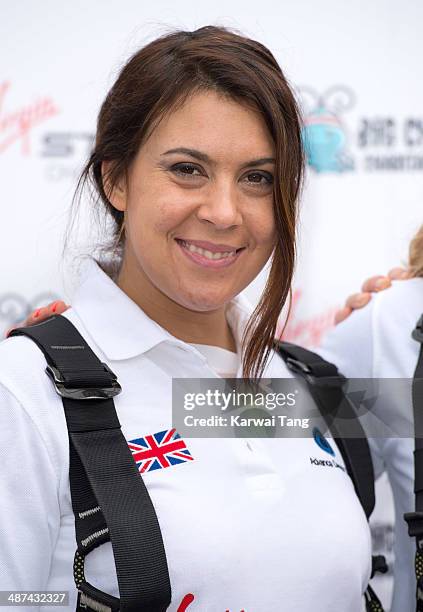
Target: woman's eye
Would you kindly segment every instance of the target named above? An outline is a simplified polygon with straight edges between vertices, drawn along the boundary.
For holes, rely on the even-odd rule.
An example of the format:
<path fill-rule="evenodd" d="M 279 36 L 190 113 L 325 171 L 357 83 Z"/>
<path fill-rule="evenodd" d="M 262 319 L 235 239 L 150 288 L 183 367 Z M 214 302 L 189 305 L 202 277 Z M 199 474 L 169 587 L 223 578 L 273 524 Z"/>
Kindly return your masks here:
<path fill-rule="evenodd" d="M 270 173 L 252 172 L 254 173 L 250 173 L 247 175 L 248 181 L 249 183 L 258 185 L 259 186 L 267 186 L 272 185 L 273 181 L 273 177 Z"/>
<path fill-rule="evenodd" d="M 206 176 L 199 167 L 193 164 L 184 162 L 186 163 L 182 163 L 174 164 L 170 169 L 173 173 L 183 178 Z M 254 186 L 265 187 L 273 184 L 273 174 L 266 172 L 250 172 L 246 177 L 249 184 Z"/>
<path fill-rule="evenodd" d="M 200 170 L 197 166 L 187 163 L 180 163 L 172 166 L 171 169 L 175 174 L 182 176 L 201 176 Z M 199 174 L 194 174 L 195 171 L 199 172 Z"/>

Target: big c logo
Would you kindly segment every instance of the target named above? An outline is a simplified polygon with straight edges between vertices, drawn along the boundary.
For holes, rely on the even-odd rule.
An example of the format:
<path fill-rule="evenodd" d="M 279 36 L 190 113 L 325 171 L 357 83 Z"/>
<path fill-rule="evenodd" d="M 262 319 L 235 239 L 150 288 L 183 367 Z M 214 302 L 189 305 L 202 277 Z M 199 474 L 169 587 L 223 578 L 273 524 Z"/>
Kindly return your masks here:
<path fill-rule="evenodd" d="M 347 132 L 342 122 L 341 115 L 353 106 L 354 97 L 350 89 L 344 86 L 334 86 L 327 90 L 324 94 L 320 95 L 307 86 L 299 89 L 305 116 L 304 119 L 303 140 L 308 163 L 316 172 L 345 172 L 354 168 L 354 162 L 347 149 Z"/>

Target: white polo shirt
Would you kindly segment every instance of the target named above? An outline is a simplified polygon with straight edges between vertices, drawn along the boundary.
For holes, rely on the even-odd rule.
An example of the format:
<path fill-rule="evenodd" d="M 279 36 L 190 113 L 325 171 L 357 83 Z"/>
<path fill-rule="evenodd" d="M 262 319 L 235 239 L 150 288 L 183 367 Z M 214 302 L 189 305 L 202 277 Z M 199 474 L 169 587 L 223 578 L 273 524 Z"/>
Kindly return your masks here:
<path fill-rule="evenodd" d="M 420 345 L 410 335 L 423 311 L 423 278 L 416 278 L 403 281 L 394 281 L 392 288 L 374 295 L 366 307 L 355 312 L 326 336 L 321 346 L 315 349 L 322 357 L 336 364 L 344 375 L 351 378 L 397 378 L 412 379 L 416 368 Z M 403 518 L 404 513 L 414 511 L 415 505 L 413 489 L 414 485 L 414 438 L 397 437 L 373 438 L 370 442 L 376 475 L 386 470 L 391 484 L 395 506 L 394 555 L 394 586 L 391 612 L 402 612 L 415 609 L 415 594 L 416 584 L 414 570 L 415 540 L 409 537 L 406 523 Z M 402 400 L 377 402 L 372 410 L 376 416 L 380 413 L 382 420 L 386 423 L 396 424 L 402 416 L 413 424 L 413 410 L 410 391 Z"/>
<path fill-rule="evenodd" d="M 221 347 L 210 345 L 205 345 L 189 343 L 204 355 L 210 368 L 219 376 L 223 378 L 237 378 L 237 372 L 240 366 L 240 358 L 239 353 L 230 351 Z"/>
<path fill-rule="evenodd" d="M 172 592 L 171 611 L 177 612 L 187 593 L 195 597 L 186 609 L 190 612 L 278 612 L 283 609 L 298 612 L 357 612 L 364 609 L 363 593 L 368 583 L 371 561 L 370 534 L 365 515 L 355 495 L 352 482 L 344 470 L 313 464 L 310 458 L 325 459 L 329 458 L 312 437 L 300 439 L 183 438 L 193 459 L 164 468 L 146 470 L 142 475 L 157 513 L 167 556 Z M 0 456 L 0 590 L 70 590 L 70 611 L 75 609 L 76 594 L 72 574 L 75 538 L 69 486 L 68 438 L 61 400 L 45 373 L 45 358 L 32 341 L 16 336 L 0 343 Z M 172 377 L 217 377 L 204 356 L 197 348 L 177 339 L 152 320 L 111 281 L 92 261 L 65 317 L 73 322 L 99 357 L 117 374 L 124 391 L 114 400 L 127 443 L 171 428 Z M 86 556 L 86 578 L 95 586 L 119 597 L 111 546 L 109 542 Z M 226 313 L 239 349 L 241 334 L 252 308 L 241 295 L 231 302 Z M 265 377 L 287 377 L 291 376 L 280 357 L 274 353 L 265 371 Z M 343 466 L 342 458 L 331 440 L 337 463 Z M 236 375 L 242 375 L 240 363 Z"/>

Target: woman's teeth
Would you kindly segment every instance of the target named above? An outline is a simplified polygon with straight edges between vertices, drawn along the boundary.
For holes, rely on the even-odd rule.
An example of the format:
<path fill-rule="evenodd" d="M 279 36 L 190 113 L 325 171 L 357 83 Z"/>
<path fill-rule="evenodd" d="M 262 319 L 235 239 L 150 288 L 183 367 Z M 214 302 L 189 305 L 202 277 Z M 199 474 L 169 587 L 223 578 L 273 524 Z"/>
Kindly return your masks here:
<path fill-rule="evenodd" d="M 209 259 L 213 260 L 222 259 L 230 256 L 234 256 L 236 253 L 236 251 L 223 252 L 219 252 L 213 253 L 212 252 L 188 243 L 182 240 L 181 239 L 182 246 L 191 252 L 195 252 Z"/>

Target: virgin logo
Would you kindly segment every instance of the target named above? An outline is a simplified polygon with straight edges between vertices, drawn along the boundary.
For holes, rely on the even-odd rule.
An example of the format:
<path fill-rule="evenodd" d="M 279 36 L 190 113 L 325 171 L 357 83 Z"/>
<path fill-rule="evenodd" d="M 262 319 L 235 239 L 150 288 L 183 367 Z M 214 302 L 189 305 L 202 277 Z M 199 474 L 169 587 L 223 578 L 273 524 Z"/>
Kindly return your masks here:
<path fill-rule="evenodd" d="M 190 604 L 194 601 L 194 595 L 190 593 L 184 596 L 177 610 L 177 612 L 185 612 Z"/>
<path fill-rule="evenodd" d="M 190 604 L 194 601 L 195 597 L 192 593 L 187 593 L 183 598 L 177 609 L 177 612 L 186 612 L 186 611 Z M 224 611 L 226 612 L 230 612 L 228 609 Z M 241 610 L 240 612 L 245 612 L 245 610 Z"/>
<path fill-rule="evenodd" d="M 27 155 L 30 153 L 30 132 L 36 126 L 55 115 L 59 112 L 52 99 L 47 97 L 40 98 L 29 104 L 21 107 L 12 111 L 6 112 L 4 106 L 7 92 L 10 87 L 10 82 L 6 81 L 0 84 L 0 153 L 2 153 L 16 141 L 20 141 L 22 154 Z"/>

